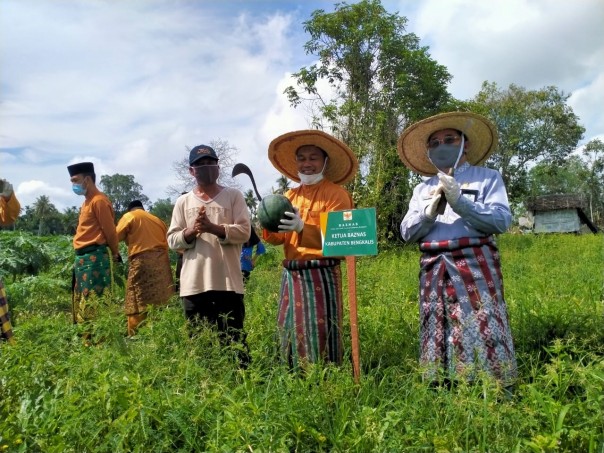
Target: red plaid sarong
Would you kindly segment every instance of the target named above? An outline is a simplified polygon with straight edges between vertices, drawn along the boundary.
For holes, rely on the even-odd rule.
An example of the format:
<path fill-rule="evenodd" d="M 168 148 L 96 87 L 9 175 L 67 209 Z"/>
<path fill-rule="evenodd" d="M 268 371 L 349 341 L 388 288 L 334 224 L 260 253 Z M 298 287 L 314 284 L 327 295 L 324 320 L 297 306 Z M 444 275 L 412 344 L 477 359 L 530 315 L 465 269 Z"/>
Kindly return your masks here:
<path fill-rule="evenodd" d="M 420 361 L 426 368 L 425 376 L 429 379 L 437 379 L 439 371 L 445 371 L 446 377 L 463 376 L 472 380 L 480 369 L 509 385 L 517 377 L 517 368 L 504 294 L 499 254 L 493 237 L 480 238 L 464 238 L 447 241 L 421 242 L 420 249 L 423 253 L 420 260 Z"/>
<path fill-rule="evenodd" d="M 281 287 L 281 296 L 278 315 L 278 322 L 281 353 L 294 369 L 298 367 L 300 360 L 315 363 L 322 359 L 341 365 L 343 356 L 342 335 L 342 287 L 340 259 L 320 259 L 318 260 L 284 260 Z"/>

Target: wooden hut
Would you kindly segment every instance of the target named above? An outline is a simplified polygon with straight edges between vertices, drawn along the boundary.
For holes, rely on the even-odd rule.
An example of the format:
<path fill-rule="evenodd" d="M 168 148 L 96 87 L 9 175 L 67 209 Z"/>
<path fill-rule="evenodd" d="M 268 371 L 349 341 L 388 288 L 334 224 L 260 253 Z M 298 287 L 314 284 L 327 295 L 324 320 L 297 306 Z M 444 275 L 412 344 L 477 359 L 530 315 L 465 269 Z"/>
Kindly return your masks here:
<path fill-rule="evenodd" d="M 579 232 L 581 228 L 581 224 L 585 224 L 592 232 L 596 233 L 598 229 L 590 220 L 584 211 L 585 205 L 585 199 L 579 195 L 569 194 L 560 194 L 558 195 L 547 195 L 534 198 L 528 201 L 527 206 L 528 210 L 532 212 L 534 220 L 533 232 L 538 233 L 550 233 Z"/>

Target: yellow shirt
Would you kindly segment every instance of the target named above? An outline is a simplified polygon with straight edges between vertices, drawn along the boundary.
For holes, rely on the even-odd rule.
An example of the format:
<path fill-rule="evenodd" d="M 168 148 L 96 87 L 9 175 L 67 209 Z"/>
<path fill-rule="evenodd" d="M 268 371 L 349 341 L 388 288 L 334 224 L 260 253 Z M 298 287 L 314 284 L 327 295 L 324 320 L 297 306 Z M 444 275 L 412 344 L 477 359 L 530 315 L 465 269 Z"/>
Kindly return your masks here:
<path fill-rule="evenodd" d="M 168 251 L 167 234 L 167 227 L 162 220 L 152 214 L 147 212 L 143 209 L 138 208 L 126 213 L 121 218 L 116 228 L 119 241 L 125 241 L 128 246 L 128 256 L 131 257 L 142 252 L 160 248 Z"/>
<path fill-rule="evenodd" d="M 80 211 L 79 220 L 76 232 L 73 239 L 73 245 L 76 250 L 95 244 L 99 245 L 106 244 L 110 249 L 114 257 L 118 254 L 118 241 L 114 221 L 114 211 L 111 203 L 107 196 L 101 192 L 95 187 L 90 187 Z"/>
<path fill-rule="evenodd" d="M 0 197 L 0 224 L 4 226 L 12 224 L 16 219 L 20 211 L 20 204 L 17 199 L 14 193 L 13 193 L 7 202 L 4 197 Z"/>
<path fill-rule="evenodd" d="M 315 185 L 302 185 L 289 191 L 284 194 L 299 211 L 300 216 L 304 223 L 304 228 L 300 234 L 295 232 L 281 233 L 273 233 L 263 230 L 263 239 L 274 245 L 284 244 L 284 257 L 289 260 L 305 260 L 323 258 L 320 228 L 320 213 L 344 210 L 353 208 L 353 202 L 349 193 L 342 187 L 325 179 Z"/>

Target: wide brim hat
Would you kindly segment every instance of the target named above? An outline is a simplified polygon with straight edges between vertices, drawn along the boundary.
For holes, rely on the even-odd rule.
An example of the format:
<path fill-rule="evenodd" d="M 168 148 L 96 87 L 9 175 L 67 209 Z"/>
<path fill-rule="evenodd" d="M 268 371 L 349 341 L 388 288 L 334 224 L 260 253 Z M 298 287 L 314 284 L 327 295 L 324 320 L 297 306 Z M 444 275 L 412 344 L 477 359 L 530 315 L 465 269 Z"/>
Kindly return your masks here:
<path fill-rule="evenodd" d="M 479 165 L 485 162 L 495 149 L 498 141 L 497 130 L 493 123 L 485 117 L 471 112 L 449 112 L 436 115 L 417 122 L 405 129 L 399 138 L 397 145 L 398 154 L 403 163 L 411 170 L 424 176 L 434 176 L 438 171 L 428 158 L 427 145 L 429 137 L 435 132 L 446 129 L 455 129 L 465 134 L 468 140 L 468 144 L 465 150 L 467 161 L 472 165 Z"/>
<path fill-rule="evenodd" d="M 358 169 L 358 160 L 350 148 L 344 143 L 331 135 L 319 130 L 298 130 L 281 135 L 271 141 L 268 150 L 268 157 L 275 168 L 286 177 L 296 182 L 300 182 L 296 160 L 296 151 L 301 147 L 307 145 L 314 145 L 325 151 L 329 158 L 323 174 L 325 178 L 336 184 L 343 185 L 353 180 Z"/>

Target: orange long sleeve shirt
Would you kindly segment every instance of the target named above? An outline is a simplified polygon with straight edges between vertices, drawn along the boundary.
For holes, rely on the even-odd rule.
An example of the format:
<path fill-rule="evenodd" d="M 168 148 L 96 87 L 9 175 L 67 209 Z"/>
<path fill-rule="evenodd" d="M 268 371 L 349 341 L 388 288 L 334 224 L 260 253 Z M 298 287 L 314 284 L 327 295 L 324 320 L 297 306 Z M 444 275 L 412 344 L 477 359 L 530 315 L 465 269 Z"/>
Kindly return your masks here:
<path fill-rule="evenodd" d="M 281 233 L 273 233 L 263 230 L 263 239 L 274 245 L 284 245 L 284 255 L 287 260 L 305 260 L 323 258 L 320 227 L 320 213 L 344 210 L 353 208 L 353 202 L 350 194 L 342 187 L 325 179 L 315 185 L 302 185 L 289 191 L 284 194 L 299 211 L 300 216 L 304 223 L 304 228 L 300 234 L 295 232 Z"/>
<path fill-rule="evenodd" d="M 114 257 L 118 254 L 118 240 L 114 222 L 115 218 L 114 211 L 111 203 L 107 196 L 101 192 L 95 187 L 91 187 L 81 207 L 80 212 L 78 225 L 73 240 L 73 245 L 76 250 L 95 244 L 99 245 L 106 244 L 110 249 Z"/>
<path fill-rule="evenodd" d="M 128 246 L 128 256 L 132 257 L 142 252 L 160 248 L 168 251 L 167 234 L 167 227 L 162 220 L 150 213 L 142 209 L 135 209 L 124 214 L 118 223 L 117 228 L 118 241 L 125 241 Z"/>
<path fill-rule="evenodd" d="M 10 197 L 7 202 L 4 197 L 0 197 L 0 224 L 5 226 L 13 223 L 16 219 L 20 211 L 20 204 L 17 199 L 14 193 Z"/>

